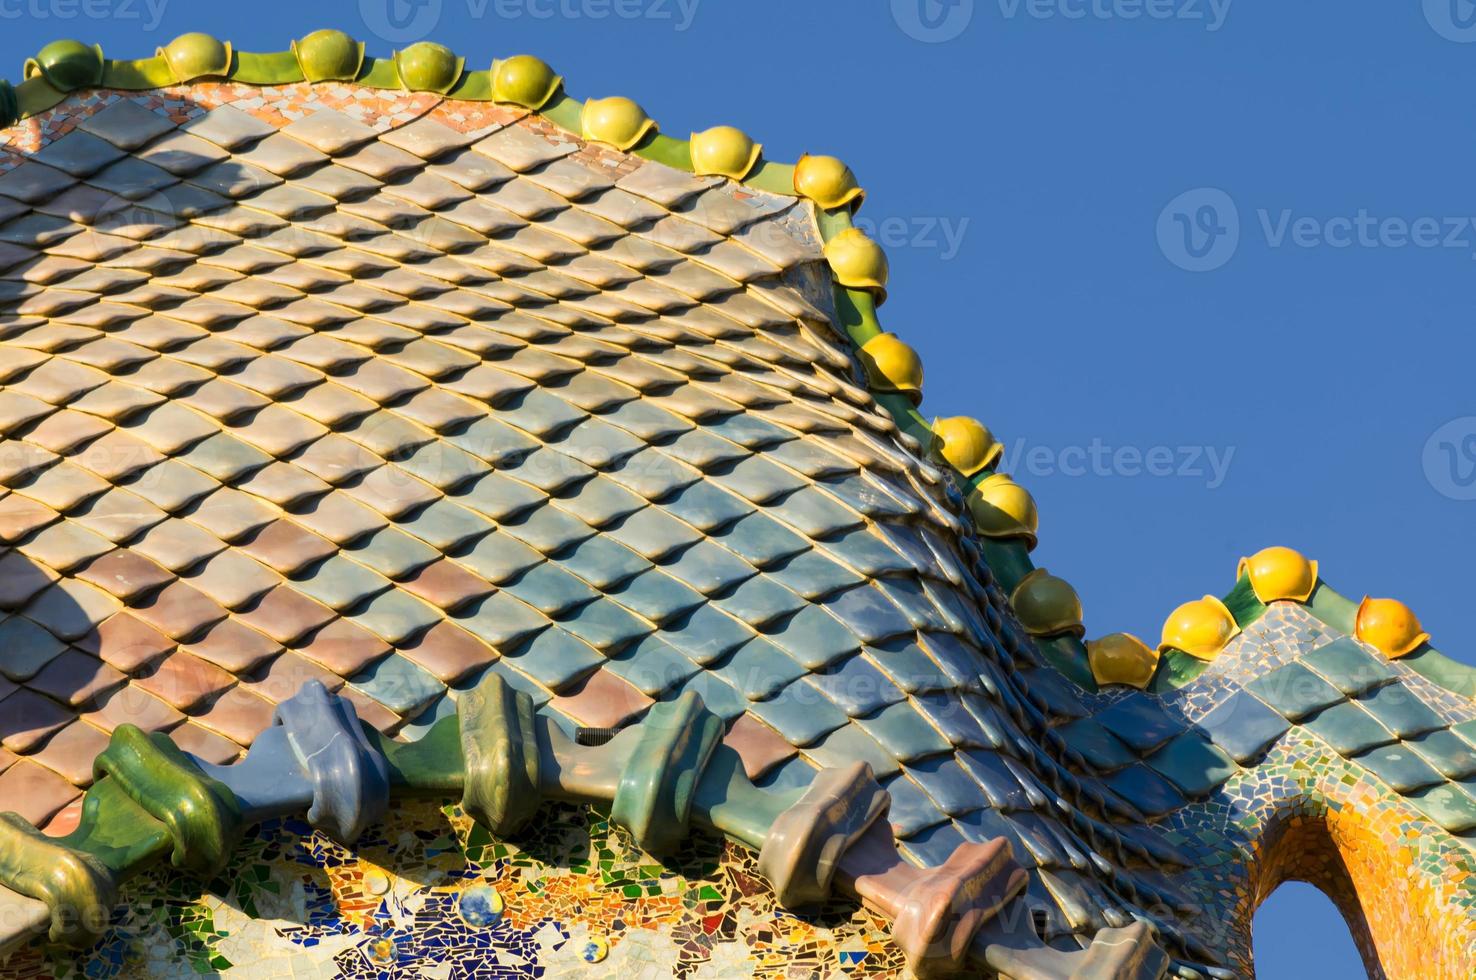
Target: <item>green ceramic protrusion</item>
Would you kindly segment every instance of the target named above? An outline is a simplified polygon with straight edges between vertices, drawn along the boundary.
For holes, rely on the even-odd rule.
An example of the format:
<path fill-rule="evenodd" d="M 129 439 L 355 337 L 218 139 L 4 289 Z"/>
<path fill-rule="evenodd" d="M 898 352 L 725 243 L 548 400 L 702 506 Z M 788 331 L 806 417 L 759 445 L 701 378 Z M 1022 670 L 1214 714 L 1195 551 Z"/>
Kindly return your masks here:
<path fill-rule="evenodd" d="M 19 100 L 14 87 L 9 81 L 0 79 L 0 128 L 7 127 L 17 122 L 20 117 L 20 111 Z"/>
<path fill-rule="evenodd" d="M 1254 591 L 1248 574 L 1241 574 L 1234 588 L 1223 600 L 1238 626 L 1243 629 L 1261 618 L 1267 612 L 1267 606 L 1259 600 Z"/>
<path fill-rule="evenodd" d="M 489 671 L 475 689 L 460 696 L 457 707 L 460 726 L 460 740 L 465 769 L 462 803 L 463 810 L 495 835 L 506 838 L 514 834 L 530 821 L 541 803 L 540 782 L 540 751 L 531 696 L 516 690 L 494 671 Z"/>
<path fill-rule="evenodd" d="M 447 93 L 457 83 L 464 69 L 464 59 L 457 56 L 446 47 L 429 41 L 420 41 L 395 54 L 394 59 L 402 86 L 408 91 Z"/>
<path fill-rule="evenodd" d="M 87 45 L 75 39 L 63 39 L 51 43 L 42 48 L 35 57 L 24 62 L 23 77 L 27 79 L 40 75 L 53 87 L 64 93 L 99 84 L 103 77 L 104 58 L 101 46 Z"/>
<path fill-rule="evenodd" d="M 105 866 L 89 854 L 71 849 L 48 837 L 15 813 L 0 813 L 0 883 L 18 893 L 45 903 L 51 912 L 50 941 L 72 945 L 85 945 L 95 940 L 108 923 L 117 898 L 116 884 Z"/>
<path fill-rule="evenodd" d="M 654 854 L 672 851 L 687 837 L 693 799 L 704 770 L 723 734 L 722 720 L 707 709 L 696 692 L 686 691 L 674 701 L 659 703 L 650 710 L 640 727 L 641 738 L 625 767 L 611 807 L 611 819 L 628 830 L 643 849 Z"/>
<path fill-rule="evenodd" d="M 1091 669 L 1086 647 L 1077 636 L 1063 635 L 1046 639 L 1036 638 L 1035 643 L 1042 654 L 1051 665 L 1066 677 L 1087 692 L 1096 693 L 1099 689 Z"/>
<path fill-rule="evenodd" d="M 111 776 L 138 806 L 167 827 L 173 844 L 171 859 L 173 865 L 208 877 L 225 866 L 241 823 L 240 807 L 229 787 L 208 776 L 164 734 L 148 735 L 136 726 L 125 724 L 116 728 L 107 748 L 94 760 L 94 772 Z"/>
<path fill-rule="evenodd" d="M 534 111 L 539 110 L 552 101 L 561 88 L 563 80 L 547 63 L 531 55 L 518 55 L 511 58 L 495 61 L 492 67 L 492 96 L 496 102 L 515 104 Z"/>
<path fill-rule="evenodd" d="M 205 77 L 221 77 L 229 74 L 233 56 L 231 42 L 223 42 L 206 33 L 192 32 L 178 36 L 164 47 L 157 50 L 157 55 L 164 58 L 175 80 L 182 83 Z"/>
<path fill-rule="evenodd" d="M 299 64 L 304 78 L 311 83 L 326 81 L 352 81 L 357 77 L 364 61 L 364 45 L 341 31 L 326 29 L 313 32 L 299 40 L 292 42 L 291 49 Z"/>
<path fill-rule="evenodd" d="M 366 735 L 371 746 L 385 757 L 392 786 L 426 794 L 441 795 L 462 790 L 465 776 L 462 754 L 459 718 L 455 715 L 437 720 L 421 738 L 413 742 L 398 741 L 366 725 Z"/>
<path fill-rule="evenodd" d="M 1150 692 L 1162 694 L 1174 691 L 1192 682 L 1210 666 L 1210 662 L 1175 649 L 1169 649 L 1162 654 L 1157 671 L 1148 688 Z"/>

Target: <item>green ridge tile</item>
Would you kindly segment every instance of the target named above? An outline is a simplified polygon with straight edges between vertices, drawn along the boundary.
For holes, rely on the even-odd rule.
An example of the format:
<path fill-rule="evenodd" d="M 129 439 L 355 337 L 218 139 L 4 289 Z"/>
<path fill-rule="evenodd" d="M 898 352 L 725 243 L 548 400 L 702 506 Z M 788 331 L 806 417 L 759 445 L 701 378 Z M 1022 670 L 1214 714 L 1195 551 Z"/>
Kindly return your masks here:
<path fill-rule="evenodd" d="M 1403 685 L 1390 685 L 1363 697 L 1359 703 L 1400 738 L 1407 739 L 1445 728 L 1446 722 L 1409 688 Z"/>
<path fill-rule="evenodd" d="M 1406 743 L 1437 770 L 1450 779 L 1466 779 L 1476 775 L 1476 749 L 1449 731 L 1437 731 Z"/>
<path fill-rule="evenodd" d="M 1329 744 L 1342 756 L 1352 756 L 1378 746 L 1396 742 L 1398 738 L 1355 702 L 1342 702 L 1328 708 L 1301 723 Z"/>
<path fill-rule="evenodd" d="M 1344 695 L 1334 687 L 1299 662 L 1292 662 L 1250 682 L 1246 688 L 1291 721 L 1297 722 L 1344 699 Z"/>
<path fill-rule="evenodd" d="M 1452 783 L 1445 783 L 1411 794 L 1410 798 L 1420 809 L 1445 830 L 1458 834 L 1466 833 L 1476 829 L 1476 799 Z"/>
<path fill-rule="evenodd" d="M 1355 696 L 1395 680 L 1396 674 L 1387 663 L 1372 656 L 1361 644 L 1349 637 L 1341 637 L 1320 647 L 1302 658 L 1302 662 L 1328 680 L 1346 695 Z"/>
<path fill-rule="evenodd" d="M 1398 743 L 1377 748 L 1357 757 L 1353 760 L 1368 769 L 1400 794 L 1409 794 L 1416 790 L 1444 782 L 1444 778 L 1407 746 Z"/>

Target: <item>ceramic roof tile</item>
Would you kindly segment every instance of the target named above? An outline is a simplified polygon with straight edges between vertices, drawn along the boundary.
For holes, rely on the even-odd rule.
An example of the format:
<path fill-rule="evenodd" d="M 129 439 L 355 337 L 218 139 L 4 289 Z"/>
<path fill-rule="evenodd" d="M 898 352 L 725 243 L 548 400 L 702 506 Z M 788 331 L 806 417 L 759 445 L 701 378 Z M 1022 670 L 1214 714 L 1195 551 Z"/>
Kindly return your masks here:
<path fill-rule="evenodd" d="M 26 754 L 39 745 L 44 739 L 70 722 L 73 714 L 60 703 L 27 688 L 22 688 L 11 693 L 0 702 L 0 746 L 18 754 Z"/>
<path fill-rule="evenodd" d="M 353 676 L 375 661 L 391 652 L 390 646 L 372 632 L 345 619 L 336 619 L 306 638 L 294 641 L 294 649 L 303 656 L 326 667 L 341 677 Z"/>
<path fill-rule="evenodd" d="M 349 679 L 348 687 L 385 706 L 398 715 L 410 716 L 444 691 L 444 685 L 424 669 L 400 654 L 393 654 L 377 662 Z"/>
<path fill-rule="evenodd" d="M 1449 731 L 1437 731 L 1415 740 L 1407 741 L 1407 745 L 1415 750 L 1417 754 L 1443 775 L 1451 779 L 1468 780 L 1476 775 L 1476 749 Z"/>
<path fill-rule="evenodd" d="M 1264 752 L 1267 747 L 1291 727 L 1281 716 L 1247 692 L 1238 690 L 1198 722 L 1198 727 L 1210 734 L 1215 743 L 1225 750 L 1240 764 L 1248 764 Z"/>
<path fill-rule="evenodd" d="M 1402 685 L 1390 685 L 1366 695 L 1356 702 L 1400 739 L 1411 739 L 1446 727 L 1447 723 L 1412 690 Z"/>
<path fill-rule="evenodd" d="M 59 774 L 31 760 L 23 759 L 0 773 L 0 796 L 22 817 L 35 825 L 44 825 L 48 819 L 78 796 L 78 790 Z"/>
<path fill-rule="evenodd" d="M 1296 722 L 1345 698 L 1341 692 L 1299 662 L 1292 662 L 1263 675 L 1247 685 L 1247 689 L 1273 707 L 1287 719 Z"/>
<path fill-rule="evenodd" d="M 182 125 L 182 130 L 208 140 L 228 150 L 235 150 L 272 133 L 274 128 L 247 112 L 226 103 Z"/>
<path fill-rule="evenodd" d="M 1401 743 L 1378 747 L 1356 757 L 1356 761 L 1385 782 L 1398 793 L 1406 794 L 1445 782 L 1444 778 L 1409 747 Z"/>

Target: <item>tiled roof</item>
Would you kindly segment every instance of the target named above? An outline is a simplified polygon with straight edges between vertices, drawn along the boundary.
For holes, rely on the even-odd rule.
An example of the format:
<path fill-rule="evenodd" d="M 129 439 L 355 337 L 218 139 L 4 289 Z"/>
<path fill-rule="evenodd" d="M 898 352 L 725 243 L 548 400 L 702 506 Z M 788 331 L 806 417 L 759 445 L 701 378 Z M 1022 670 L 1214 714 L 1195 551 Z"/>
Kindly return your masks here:
<path fill-rule="evenodd" d="M 233 766 L 307 681 L 350 701 L 361 720 L 409 745 L 427 737 L 490 672 L 562 725 L 616 730 L 683 696 L 698 695 L 764 790 L 797 793 L 820 771 L 868 761 L 888 793 L 892 829 L 909 860 L 937 866 L 1001 836 L 1021 863 L 1074 881 L 1069 913 L 1039 876 L 1029 886 L 1047 936 L 1129 926 L 1128 905 L 1156 904 L 1171 893 L 1149 867 L 1175 851 L 1109 819 L 1137 813 L 1103 788 L 1086 797 L 1077 777 L 1029 743 L 1049 722 L 1027 682 L 1036 657 L 978 549 L 952 476 L 929 461 L 912 404 L 890 413 L 861 376 L 845 321 L 861 307 L 872 323 L 872 287 L 834 288 L 854 259 L 825 254 L 826 230 L 845 218 L 805 197 L 772 191 L 773 167 L 759 162 L 749 183 L 688 172 L 723 150 L 731 135 L 671 166 L 562 129 L 559 113 L 364 85 L 203 81 L 140 94 L 104 86 L 60 98 L 11 130 L 20 153 L 0 179 L 0 349 L 4 354 L 0 531 L 6 546 L 4 744 L 0 797 L 55 835 L 75 827 L 96 758 L 125 722 L 168 739 L 235 788 Z M 1107 846 L 1125 869 L 1099 881 L 1083 855 Z M 1052 808 L 1062 794 L 1079 802 L 1068 826 Z"/>
<path fill-rule="evenodd" d="M 1346 669 L 1359 656 L 1404 676 L 1440 672 L 1432 651 L 1416 643 L 1392 669 L 1351 640 L 1290 663 L 1222 701 L 1209 661 L 1268 611 L 1246 576 L 1226 601 L 1205 598 L 1158 654 L 1137 640 L 1087 648 L 1075 591 L 1030 561 L 1038 523 L 1030 496 L 997 471 L 999 443 L 971 419 L 924 420 L 917 357 L 879 324 L 886 260 L 849 222 L 860 188 L 836 160 L 772 164 L 748 136 L 722 127 L 675 141 L 623 100 L 574 101 L 546 65 L 526 58 L 437 74 L 426 48 L 375 61 L 341 35 L 320 31 L 279 55 L 238 54 L 196 35 L 138 62 L 109 61 L 88 47 L 49 47 L 14 94 L 0 200 L 0 803 L 57 839 L 85 852 L 80 796 L 96 780 L 168 772 L 137 793 L 191 791 L 194 805 L 262 814 L 312 798 L 314 824 L 348 839 L 393 785 L 454 790 L 463 773 L 421 786 L 396 761 L 438 754 L 488 689 L 512 704 L 487 738 L 505 747 L 523 705 L 538 710 L 541 743 L 624 731 L 592 764 L 657 789 L 675 772 L 710 780 L 718 740 L 729 749 L 747 835 L 696 809 L 730 837 L 769 846 L 751 826 L 812 793 L 815 812 L 844 797 L 891 825 L 882 857 L 849 826 L 860 861 L 912 861 L 964 891 L 972 873 L 1014 883 L 996 840 L 1028 871 L 1029 940 L 991 921 L 974 944 L 1016 943 L 987 962 L 1065 970 L 1040 943 L 1083 944 L 1149 918 L 1172 954 L 1219 979 L 1223 956 L 1175 919 L 1143 910 L 1183 904 L 1169 872 L 1194 858 L 1149 824 L 1213 793 L 1290 730 L 1317 735 L 1453 833 L 1467 832 L 1468 737 L 1423 703 L 1393 703 L 1383 682 Z M 374 791 L 328 805 L 305 768 L 263 796 L 284 726 L 313 732 L 323 720 L 369 739 L 345 766 Z M 1312 567 L 1299 602 L 1348 634 L 1365 633 Z M 662 822 L 613 796 L 621 825 L 659 840 Z M 693 743 L 657 744 L 675 711 Z M 599 779 L 572 797 L 612 800 Z"/>

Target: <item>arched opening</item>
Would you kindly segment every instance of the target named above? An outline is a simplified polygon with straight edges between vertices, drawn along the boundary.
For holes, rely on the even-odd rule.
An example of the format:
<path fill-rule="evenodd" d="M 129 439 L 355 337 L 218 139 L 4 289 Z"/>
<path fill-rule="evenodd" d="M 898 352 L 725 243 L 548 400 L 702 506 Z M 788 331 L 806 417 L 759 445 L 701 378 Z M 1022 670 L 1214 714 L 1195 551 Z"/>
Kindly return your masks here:
<path fill-rule="evenodd" d="M 1343 915 L 1331 900 L 1314 886 L 1303 882 L 1292 881 L 1284 884 L 1265 900 L 1255 914 L 1252 934 L 1257 980 L 1302 980 L 1307 977 L 1354 978 L 1364 975 L 1363 960 Z"/>

